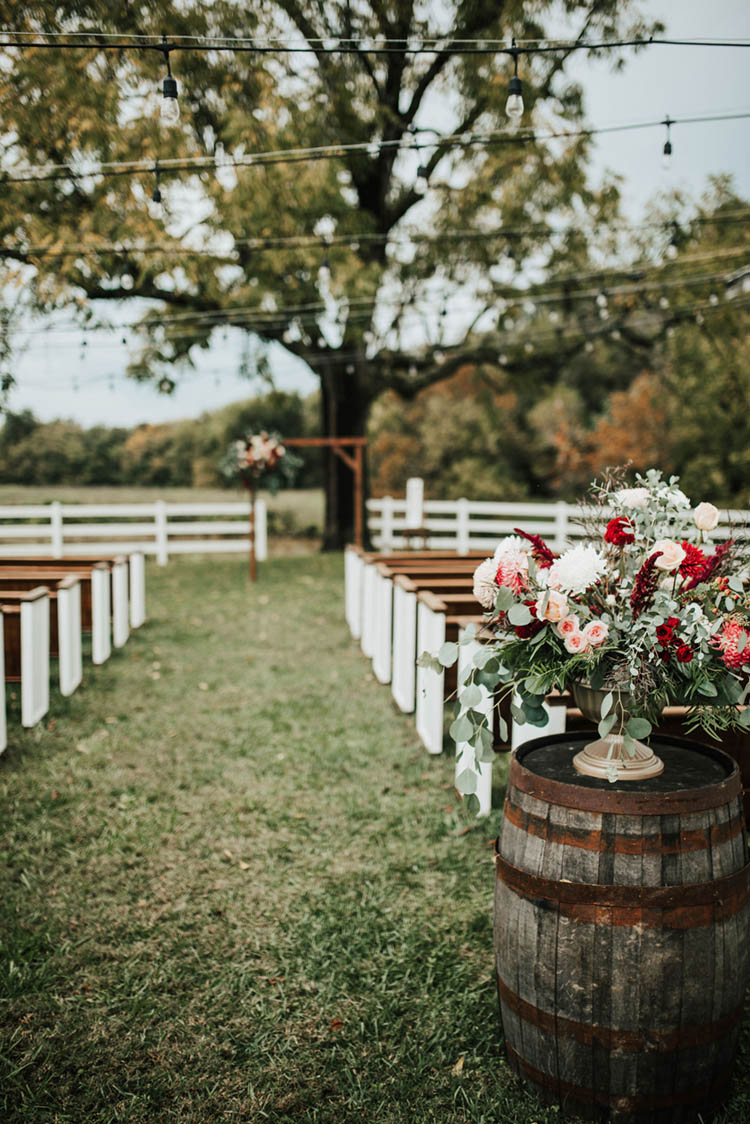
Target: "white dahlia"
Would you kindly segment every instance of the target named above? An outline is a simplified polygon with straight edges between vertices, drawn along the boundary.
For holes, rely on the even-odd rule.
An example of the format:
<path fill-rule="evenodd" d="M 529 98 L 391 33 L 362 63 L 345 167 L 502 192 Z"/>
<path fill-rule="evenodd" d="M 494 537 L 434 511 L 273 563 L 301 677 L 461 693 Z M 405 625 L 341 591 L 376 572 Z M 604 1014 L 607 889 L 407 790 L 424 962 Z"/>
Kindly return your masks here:
<path fill-rule="evenodd" d="M 637 487 L 633 488 L 624 488 L 617 491 L 613 494 L 613 500 L 622 507 L 627 508 L 645 508 L 648 506 L 650 495 L 649 489 L 644 487 Z"/>
<path fill-rule="evenodd" d="M 498 591 L 498 587 L 495 581 L 497 566 L 493 558 L 488 558 L 479 564 L 474 573 L 474 580 L 473 593 L 475 598 L 486 610 L 494 609 Z"/>
<path fill-rule="evenodd" d="M 605 558 L 591 545 L 577 545 L 564 553 L 555 561 L 550 569 L 549 585 L 566 593 L 582 593 L 596 582 L 606 570 Z"/>

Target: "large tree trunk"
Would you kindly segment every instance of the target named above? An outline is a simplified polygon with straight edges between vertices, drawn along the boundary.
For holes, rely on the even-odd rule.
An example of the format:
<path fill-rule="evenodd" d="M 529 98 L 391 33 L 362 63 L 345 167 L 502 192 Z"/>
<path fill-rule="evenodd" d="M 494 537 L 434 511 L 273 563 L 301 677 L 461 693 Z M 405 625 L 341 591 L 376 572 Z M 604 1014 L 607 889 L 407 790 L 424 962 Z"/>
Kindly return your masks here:
<path fill-rule="evenodd" d="M 357 371 L 332 362 L 323 369 L 321 383 L 322 434 L 331 437 L 365 437 L 367 420 L 372 396 L 363 390 L 362 381 Z M 355 503 L 354 472 L 329 448 L 325 474 L 325 523 L 323 550 L 339 550 L 354 539 L 354 507 Z M 363 499 L 367 494 L 367 472 L 365 455 Z M 367 527 L 363 512 L 363 525 L 367 542 Z"/>

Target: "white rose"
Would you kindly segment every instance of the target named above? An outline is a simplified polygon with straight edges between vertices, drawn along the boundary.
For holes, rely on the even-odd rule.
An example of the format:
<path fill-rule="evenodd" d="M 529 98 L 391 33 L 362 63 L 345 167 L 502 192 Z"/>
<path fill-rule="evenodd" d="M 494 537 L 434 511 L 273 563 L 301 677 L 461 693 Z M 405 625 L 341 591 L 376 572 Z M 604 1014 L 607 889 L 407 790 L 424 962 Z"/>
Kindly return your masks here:
<path fill-rule="evenodd" d="M 660 555 L 655 562 L 655 566 L 660 569 L 671 571 L 676 570 L 685 558 L 685 552 L 678 542 L 671 540 L 660 540 L 652 545 L 650 555 L 659 551 Z"/>
<path fill-rule="evenodd" d="M 701 502 L 695 509 L 693 513 L 694 520 L 697 528 L 702 531 L 709 531 L 714 529 L 719 521 L 720 515 L 719 511 L 713 504 L 706 502 Z"/>
<path fill-rule="evenodd" d="M 613 498 L 617 502 L 622 506 L 628 508 L 647 508 L 650 497 L 649 489 L 642 487 L 620 489 L 615 492 Z"/>

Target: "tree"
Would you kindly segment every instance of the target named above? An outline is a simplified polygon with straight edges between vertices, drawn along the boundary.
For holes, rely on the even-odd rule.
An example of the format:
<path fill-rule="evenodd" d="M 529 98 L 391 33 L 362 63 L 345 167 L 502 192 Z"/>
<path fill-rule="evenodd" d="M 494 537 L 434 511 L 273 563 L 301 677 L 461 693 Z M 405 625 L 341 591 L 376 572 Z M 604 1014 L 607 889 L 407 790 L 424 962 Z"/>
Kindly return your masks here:
<path fill-rule="evenodd" d="M 5 50 L 15 78 L 0 95 L 6 162 L 73 164 L 78 174 L 7 188 L 0 238 L 6 246 L 6 283 L 23 277 L 35 306 L 43 311 L 78 301 L 84 320 L 109 301 L 140 300 L 143 345 L 130 366 L 134 377 L 168 384 L 222 324 L 236 324 L 304 359 L 320 377 L 321 431 L 327 435 L 363 435 L 371 403 L 388 386 L 409 397 L 471 363 L 494 362 L 505 337 L 492 320 L 498 282 L 510 283 L 527 259 L 541 266 L 589 266 L 589 232 L 617 212 L 617 192 L 610 184 L 595 192 L 586 180 L 589 137 L 549 140 L 508 137 L 504 106 L 512 64 L 507 55 L 461 54 L 459 40 L 542 39 L 559 9 L 551 0 L 451 0 L 439 9 L 443 47 L 437 53 L 413 54 L 412 42 L 436 34 L 437 17 L 410 1 L 268 0 L 250 10 L 238 0 L 180 0 L 158 6 L 116 0 L 103 11 L 89 0 L 6 1 L 6 24 L 32 32 L 87 29 L 94 19 L 104 32 L 294 38 L 321 41 L 314 54 L 174 50 L 171 59 L 180 88 L 181 126 L 167 133 L 155 117 L 164 60 L 158 51 Z M 241 154 L 330 144 L 351 146 L 335 159 L 271 164 L 237 171 L 187 170 L 161 180 L 167 219 L 153 214 L 147 202 L 153 175 L 87 176 L 99 161 Z M 520 57 L 528 118 L 543 126 L 563 119 L 569 128 L 583 122 L 582 92 L 565 74 L 568 51 Z M 660 30 L 642 18 L 635 0 L 566 0 L 564 8 L 571 37 L 608 39 Z M 350 533 L 351 476 L 331 457 L 327 481 L 326 544 L 338 545 Z M 519 381 L 553 381 L 562 352 L 554 337 L 545 357 L 516 348 L 505 367 Z M 396 43 L 381 55 L 361 48 L 330 53 L 323 42 L 384 38 Z M 424 199 L 414 185 L 419 163 L 430 186 Z M 273 241 L 312 232 L 318 239 L 295 245 Z M 561 349 L 572 354 L 583 346 L 580 334 Z M 431 239 L 400 243 L 398 239 L 427 231 Z M 472 139 L 500 133 L 499 143 L 474 143 Z M 265 248 L 247 240 L 257 236 L 270 240 Z M 513 236 L 487 236 L 510 227 Z"/>

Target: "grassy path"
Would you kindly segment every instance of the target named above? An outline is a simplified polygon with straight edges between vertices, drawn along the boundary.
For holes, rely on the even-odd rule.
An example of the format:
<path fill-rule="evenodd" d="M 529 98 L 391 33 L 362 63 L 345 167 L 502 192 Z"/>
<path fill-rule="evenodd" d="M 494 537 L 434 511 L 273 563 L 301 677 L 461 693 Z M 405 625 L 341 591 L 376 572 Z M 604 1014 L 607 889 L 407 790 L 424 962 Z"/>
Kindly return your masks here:
<path fill-rule="evenodd" d="M 429 758 L 349 637 L 343 619 L 341 557 L 279 559 L 264 567 L 257 589 L 248 590 L 241 560 L 184 558 L 148 575 L 150 621 L 107 666 L 86 672 L 84 689 L 67 702 L 56 698 L 50 723 L 18 740 L 0 761 L 3 854 L 0 956 L 0 1119 L 6 1124 L 162 1124 L 254 1124 L 258 1122 L 548 1124 L 561 1118 L 522 1092 L 503 1059 L 492 973 L 491 899 L 493 882 L 490 842 L 498 830 L 497 814 L 477 827 L 463 817 L 452 790 L 452 760 Z M 748 1080 L 723 1122 L 746 1120 Z"/>

